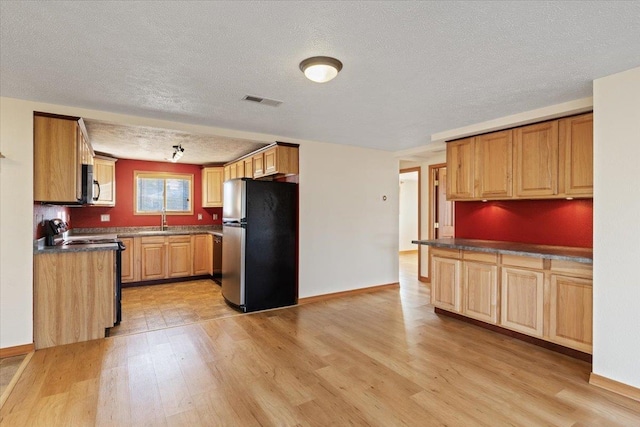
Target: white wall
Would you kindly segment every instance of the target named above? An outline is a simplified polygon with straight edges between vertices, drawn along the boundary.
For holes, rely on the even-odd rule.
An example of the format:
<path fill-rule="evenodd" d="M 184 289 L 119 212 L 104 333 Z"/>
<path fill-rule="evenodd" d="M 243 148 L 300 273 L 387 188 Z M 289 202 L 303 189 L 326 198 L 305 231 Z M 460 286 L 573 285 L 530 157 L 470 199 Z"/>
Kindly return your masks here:
<path fill-rule="evenodd" d="M 637 268 L 640 258 L 640 223 L 638 217 L 640 210 L 640 176 L 638 165 L 640 158 L 640 67 L 604 78 L 594 80 L 594 286 L 594 326 L 593 373 L 640 388 L 640 275 Z"/>
<path fill-rule="evenodd" d="M 305 297 L 398 282 L 398 161 L 388 152 L 322 143 L 302 142 L 300 149 L 300 274 L 299 297 Z M 387 201 L 381 200 L 386 195 Z"/>
<path fill-rule="evenodd" d="M 0 150 L 7 158 L 0 160 L 0 349 L 33 342 L 32 328 L 33 160 L 33 110 L 131 125 L 148 126 L 240 138 L 300 143 L 300 243 L 299 252 L 300 274 L 299 297 L 304 297 L 398 282 L 398 161 L 388 152 L 309 141 L 302 141 L 275 135 L 260 134 L 153 119 L 0 97 Z M 382 195 L 387 195 L 387 202 L 382 202 Z"/>
<path fill-rule="evenodd" d="M 33 112 L 28 107 L 29 103 L 0 98 L 0 151 L 6 158 L 0 160 L 0 348 L 9 347 L 31 343 L 33 327 L 32 314 L 33 294 L 32 289 L 33 213 Z"/>
<path fill-rule="evenodd" d="M 418 236 L 418 172 L 414 171 L 400 174 L 399 187 L 399 251 L 412 251 L 417 250 L 416 245 L 411 243 L 412 240 L 416 240 Z"/>

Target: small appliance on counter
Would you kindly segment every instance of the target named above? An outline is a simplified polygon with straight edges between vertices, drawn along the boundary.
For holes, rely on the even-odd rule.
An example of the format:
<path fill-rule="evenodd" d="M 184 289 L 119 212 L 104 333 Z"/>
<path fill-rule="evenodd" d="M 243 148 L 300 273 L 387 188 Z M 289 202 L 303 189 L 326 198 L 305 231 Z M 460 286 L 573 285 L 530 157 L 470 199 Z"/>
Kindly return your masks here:
<path fill-rule="evenodd" d="M 55 236 L 61 235 L 68 230 L 68 224 L 60 219 L 52 219 L 45 222 L 45 235 L 46 233 L 45 244 L 47 246 L 55 246 Z"/>

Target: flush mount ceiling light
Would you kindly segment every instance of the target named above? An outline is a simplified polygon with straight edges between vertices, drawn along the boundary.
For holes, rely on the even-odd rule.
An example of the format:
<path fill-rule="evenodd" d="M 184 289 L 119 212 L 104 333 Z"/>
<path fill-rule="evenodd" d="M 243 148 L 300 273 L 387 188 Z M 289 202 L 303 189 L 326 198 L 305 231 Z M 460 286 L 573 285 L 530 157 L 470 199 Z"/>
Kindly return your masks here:
<path fill-rule="evenodd" d="M 338 73 L 342 68 L 343 64 L 335 58 L 322 56 L 317 56 L 315 57 L 307 58 L 300 63 L 300 68 L 307 78 L 315 82 L 322 83 L 327 82 L 336 77 Z"/>
<path fill-rule="evenodd" d="M 174 150 L 174 152 L 172 156 L 171 161 L 175 163 L 176 162 L 182 158 L 184 152 L 184 148 L 179 144 L 177 145 L 173 146 Z"/>

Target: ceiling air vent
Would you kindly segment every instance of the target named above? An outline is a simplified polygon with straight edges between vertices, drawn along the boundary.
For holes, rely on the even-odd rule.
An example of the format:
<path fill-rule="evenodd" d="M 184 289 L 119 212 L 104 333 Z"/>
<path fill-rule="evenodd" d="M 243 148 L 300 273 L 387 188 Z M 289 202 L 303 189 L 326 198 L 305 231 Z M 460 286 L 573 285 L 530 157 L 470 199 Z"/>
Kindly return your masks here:
<path fill-rule="evenodd" d="M 248 101 L 257 103 L 274 107 L 276 107 L 283 103 L 281 102 L 283 101 L 279 101 L 271 99 L 254 96 L 249 95 L 245 95 L 242 99 Z"/>

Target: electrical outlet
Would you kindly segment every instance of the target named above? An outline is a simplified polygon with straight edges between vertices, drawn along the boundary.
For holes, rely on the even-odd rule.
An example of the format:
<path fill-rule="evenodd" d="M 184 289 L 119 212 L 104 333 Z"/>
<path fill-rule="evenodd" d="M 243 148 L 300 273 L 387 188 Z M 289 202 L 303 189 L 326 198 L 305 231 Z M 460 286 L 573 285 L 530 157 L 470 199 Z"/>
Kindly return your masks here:
<path fill-rule="evenodd" d="M 110 214 L 101 214 L 100 217 L 101 222 L 109 222 L 110 220 Z"/>
<path fill-rule="evenodd" d="M 198 219 L 198 220 L 202 220 L 203 217 L 201 213 L 200 213 L 197 215 Z"/>
<path fill-rule="evenodd" d="M 215 212 L 213 215 L 212 213 L 213 220 L 217 220 L 218 218 L 218 216 Z"/>

